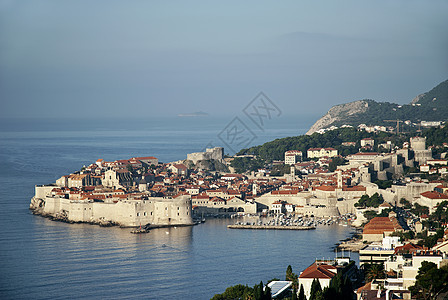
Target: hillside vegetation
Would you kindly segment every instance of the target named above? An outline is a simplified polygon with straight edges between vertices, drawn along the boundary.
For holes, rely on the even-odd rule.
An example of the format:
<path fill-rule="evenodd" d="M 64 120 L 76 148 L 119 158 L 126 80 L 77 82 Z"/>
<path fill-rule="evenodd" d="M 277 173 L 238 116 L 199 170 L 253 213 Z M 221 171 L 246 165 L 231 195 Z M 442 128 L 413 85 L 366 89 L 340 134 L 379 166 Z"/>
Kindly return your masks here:
<path fill-rule="evenodd" d="M 416 97 L 410 104 L 400 105 L 388 102 L 378 102 L 367 99 L 339 105 L 332 107 L 329 112 L 317 121 L 311 128 L 307 134 L 311 134 L 320 129 L 327 128 L 331 126 L 340 126 L 346 124 L 354 126 L 358 126 L 359 124 L 395 126 L 393 122 L 389 122 L 384 120 L 408 120 L 415 123 L 422 121 L 444 121 L 448 120 L 448 79 L 427 92 Z"/>
<path fill-rule="evenodd" d="M 321 134 L 315 133 L 311 135 L 305 135 L 278 139 L 256 146 L 239 151 L 236 155 L 251 154 L 255 155 L 260 159 L 269 162 L 273 160 L 283 160 L 285 151 L 292 150 L 299 150 L 303 152 L 304 156 L 309 148 L 327 148 L 331 147 L 337 149 L 339 154 L 344 156 L 358 152 L 360 147 L 360 140 L 364 138 L 371 138 L 375 140 L 375 145 L 389 141 L 401 147 L 404 142 L 409 140 L 415 134 L 402 134 L 398 135 L 384 132 L 376 133 L 369 133 L 363 130 L 358 130 L 354 128 L 342 128 L 334 130 Z M 421 135 L 427 137 L 427 145 L 439 146 L 448 141 L 448 125 L 443 128 L 434 128 L 423 130 Z M 349 147 L 341 145 L 344 142 L 356 142 L 356 146 Z"/>

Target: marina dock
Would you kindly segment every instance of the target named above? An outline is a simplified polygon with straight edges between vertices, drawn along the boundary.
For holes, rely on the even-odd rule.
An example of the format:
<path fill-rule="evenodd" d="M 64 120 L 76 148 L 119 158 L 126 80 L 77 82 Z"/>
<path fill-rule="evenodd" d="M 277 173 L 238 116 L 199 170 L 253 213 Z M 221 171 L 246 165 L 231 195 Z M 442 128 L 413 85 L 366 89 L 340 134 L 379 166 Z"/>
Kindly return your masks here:
<path fill-rule="evenodd" d="M 254 229 L 275 230 L 309 230 L 316 229 L 316 227 L 312 226 L 292 226 L 272 225 L 228 225 L 227 228 L 232 229 Z"/>

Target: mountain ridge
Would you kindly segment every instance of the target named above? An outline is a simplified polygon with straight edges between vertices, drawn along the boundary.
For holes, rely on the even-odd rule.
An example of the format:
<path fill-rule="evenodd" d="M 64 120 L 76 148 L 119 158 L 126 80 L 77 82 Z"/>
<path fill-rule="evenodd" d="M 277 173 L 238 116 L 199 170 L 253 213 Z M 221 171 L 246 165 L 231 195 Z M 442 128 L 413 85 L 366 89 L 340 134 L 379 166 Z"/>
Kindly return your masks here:
<path fill-rule="evenodd" d="M 400 105 L 395 103 L 385 102 L 379 102 L 369 99 L 358 100 L 333 106 L 329 111 L 312 125 L 306 134 L 310 135 L 319 130 L 333 126 L 349 125 L 353 126 L 357 126 L 361 124 L 372 125 L 386 125 L 391 126 L 384 120 L 408 120 L 412 122 L 417 122 L 422 120 L 429 121 L 444 121 L 448 119 L 448 80 L 445 80 L 429 91 L 417 96 L 408 104 Z"/>

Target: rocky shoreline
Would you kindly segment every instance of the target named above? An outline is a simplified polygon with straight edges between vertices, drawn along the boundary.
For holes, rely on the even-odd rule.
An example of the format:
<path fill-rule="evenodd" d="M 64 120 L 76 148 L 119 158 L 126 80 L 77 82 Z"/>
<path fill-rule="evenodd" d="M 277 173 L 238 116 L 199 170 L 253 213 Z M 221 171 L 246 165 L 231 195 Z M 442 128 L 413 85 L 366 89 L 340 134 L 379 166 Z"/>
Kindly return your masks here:
<path fill-rule="evenodd" d="M 102 227 L 108 227 L 131 228 L 135 228 L 130 233 L 148 233 L 152 229 L 160 228 L 179 227 L 185 227 L 197 225 L 199 223 L 188 224 L 182 225 L 156 225 L 146 224 L 142 226 L 124 226 L 121 224 L 107 220 L 94 220 L 87 222 L 80 222 L 69 220 L 66 214 L 62 213 L 59 213 L 55 215 L 45 213 L 38 209 L 30 208 L 32 214 L 46 218 L 52 221 L 62 222 L 69 224 L 83 224 L 96 225 Z"/>
<path fill-rule="evenodd" d="M 97 225 L 101 227 L 110 227 L 115 226 L 123 228 L 127 227 L 122 225 L 111 221 L 105 220 L 96 220 L 88 222 L 76 222 L 68 219 L 67 215 L 63 213 L 59 213 L 55 215 L 49 214 L 47 214 L 37 209 L 30 209 L 33 215 L 37 215 L 51 220 L 70 224 L 84 224 Z"/>
<path fill-rule="evenodd" d="M 333 247 L 334 250 L 345 250 L 353 252 L 360 252 L 358 251 L 365 247 L 365 245 L 362 240 L 362 228 L 358 227 L 353 227 L 355 228 L 355 230 L 349 238 L 342 240 Z"/>

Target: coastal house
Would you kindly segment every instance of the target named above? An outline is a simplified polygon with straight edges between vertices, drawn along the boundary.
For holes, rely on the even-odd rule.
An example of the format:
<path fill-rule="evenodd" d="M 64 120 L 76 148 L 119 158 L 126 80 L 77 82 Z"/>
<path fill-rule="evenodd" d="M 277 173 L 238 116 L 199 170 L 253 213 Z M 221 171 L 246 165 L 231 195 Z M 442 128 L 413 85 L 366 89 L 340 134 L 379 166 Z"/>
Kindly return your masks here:
<path fill-rule="evenodd" d="M 436 210 L 437 206 L 440 202 L 447 201 L 448 199 L 448 195 L 439 192 L 433 191 L 428 191 L 420 194 L 420 199 L 418 199 L 419 204 L 429 207 L 430 214 Z"/>
<path fill-rule="evenodd" d="M 376 283 L 370 282 L 366 283 L 365 285 L 357 289 L 356 294 L 356 300 L 379 300 L 402 299 L 411 299 L 411 292 L 407 290 L 384 288 L 384 281 L 374 282 Z"/>
<path fill-rule="evenodd" d="M 385 270 L 392 270 L 397 274 L 397 278 L 393 282 L 395 288 L 400 289 L 406 290 L 415 283 L 418 272 L 421 266 L 423 261 L 432 262 L 436 264 L 438 268 L 447 263 L 448 262 L 448 258 L 446 254 L 440 251 L 417 250 L 411 253 L 398 254 L 391 256 L 384 262 Z M 388 283 L 386 279 L 386 284 Z"/>
<path fill-rule="evenodd" d="M 420 172 L 429 172 L 430 168 L 431 167 L 427 164 L 421 164 L 420 167 Z"/>
<path fill-rule="evenodd" d="M 95 163 L 99 168 L 103 168 L 104 164 L 104 159 L 98 159 Z"/>
<path fill-rule="evenodd" d="M 373 147 L 375 143 L 375 141 L 371 138 L 365 138 L 360 141 L 361 148 L 362 147 L 369 146 Z"/>
<path fill-rule="evenodd" d="M 158 159 L 152 156 L 147 156 L 149 157 L 138 157 L 132 158 L 132 159 L 140 161 L 140 162 L 149 166 L 154 165 L 158 165 Z"/>
<path fill-rule="evenodd" d="M 396 231 L 402 231 L 403 229 L 396 218 L 392 216 L 388 217 L 376 217 L 371 220 L 364 226 L 363 231 L 363 241 L 372 242 L 382 242 L 383 238 L 391 234 Z"/>
<path fill-rule="evenodd" d="M 307 157 L 310 158 L 333 157 L 334 157 L 338 155 L 338 151 L 336 149 L 332 148 L 311 148 L 307 150 Z"/>
<path fill-rule="evenodd" d="M 58 179 L 56 181 L 56 185 L 60 187 L 68 187 L 68 177 L 71 175 L 65 175 L 63 176 L 62 176 Z"/>
<path fill-rule="evenodd" d="M 185 190 L 188 194 L 193 195 L 197 195 L 202 191 L 202 187 L 198 185 L 192 185 L 187 187 L 186 186 Z"/>
<path fill-rule="evenodd" d="M 311 297 L 310 296 L 312 282 L 315 280 L 318 280 L 320 284 L 322 289 L 329 286 L 331 280 L 337 273 L 337 269 L 335 266 L 324 263 L 320 263 L 316 261 L 307 268 L 299 275 L 298 280 L 299 286 L 303 284 L 304 291 L 307 298 Z"/>
<path fill-rule="evenodd" d="M 240 174 L 226 174 L 222 176 L 221 175 L 221 179 L 227 181 L 242 180 L 246 177 L 244 175 Z"/>
<path fill-rule="evenodd" d="M 270 211 L 271 211 L 276 214 L 280 214 L 285 212 L 286 210 L 285 206 L 283 201 L 276 201 L 272 203 L 270 207 Z"/>
<path fill-rule="evenodd" d="M 293 165 L 302 160 L 302 151 L 296 150 L 288 150 L 290 151 L 286 151 L 284 155 L 285 159 L 284 158 L 285 164 Z"/>
<path fill-rule="evenodd" d="M 396 247 L 403 245 L 399 242 L 399 237 L 392 237 L 388 236 L 383 238 L 382 243 L 373 243 L 365 247 L 359 251 L 359 258 L 360 266 L 366 263 L 382 263 L 387 260 L 390 256 L 394 255 Z"/>
<path fill-rule="evenodd" d="M 188 168 L 183 164 L 173 164 L 169 167 L 168 168 L 173 174 L 187 176 L 188 174 Z"/>
<path fill-rule="evenodd" d="M 294 205 L 290 203 L 285 203 L 285 209 L 287 213 L 293 213 L 294 211 L 295 205 Z"/>
<path fill-rule="evenodd" d="M 72 188 L 72 187 L 79 188 L 84 186 L 89 185 L 90 181 L 90 175 L 88 174 L 73 174 L 67 177 L 67 187 Z"/>
<path fill-rule="evenodd" d="M 271 291 L 271 297 L 274 299 L 279 298 L 277 299 L 282 299 L 286 296 L 290 295 L 292 291 L 291 287 L 293 283 L 292 281 L 280 281 L 274 280 L 267 284 L 267 287 L 269 287 Z"/>

